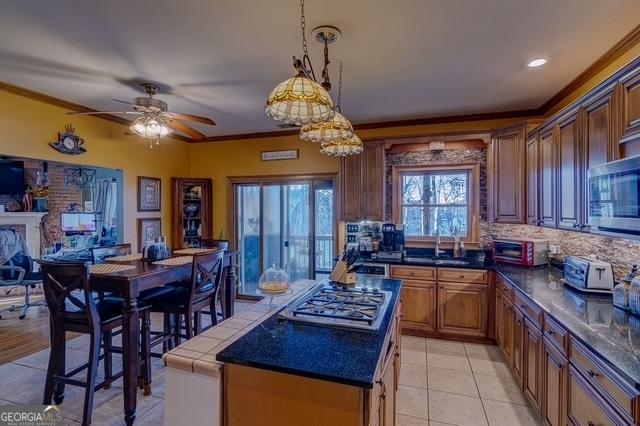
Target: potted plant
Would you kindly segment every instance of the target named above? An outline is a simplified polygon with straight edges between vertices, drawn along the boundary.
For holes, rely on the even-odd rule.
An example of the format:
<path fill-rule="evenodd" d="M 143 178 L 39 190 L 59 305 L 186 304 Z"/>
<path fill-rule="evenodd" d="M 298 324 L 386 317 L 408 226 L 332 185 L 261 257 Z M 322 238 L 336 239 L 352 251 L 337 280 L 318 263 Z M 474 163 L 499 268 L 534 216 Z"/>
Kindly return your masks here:
<path fill-rule="evenodd" d="M 33 200 L 33 212 L 48 212 L 48 201 L 49 191 L 47 187 L 36 185 L 30 190 Z"/>

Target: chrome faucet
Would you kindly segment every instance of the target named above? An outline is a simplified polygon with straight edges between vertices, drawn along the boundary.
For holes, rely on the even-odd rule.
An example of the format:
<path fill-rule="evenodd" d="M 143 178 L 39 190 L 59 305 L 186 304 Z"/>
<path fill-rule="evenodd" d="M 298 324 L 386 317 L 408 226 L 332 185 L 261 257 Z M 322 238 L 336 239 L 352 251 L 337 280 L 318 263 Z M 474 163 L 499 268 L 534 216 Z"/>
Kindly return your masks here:
<path fill-rule="evenodd" d="M 435 257 L 438 258 L 439 258 L 440 254 L 442 254 L 445 252 L 444 251 L 440 249 L 440 244 L 441 244 L 439 227 L 436 222 L 436 230 L 435 249 Z"/>

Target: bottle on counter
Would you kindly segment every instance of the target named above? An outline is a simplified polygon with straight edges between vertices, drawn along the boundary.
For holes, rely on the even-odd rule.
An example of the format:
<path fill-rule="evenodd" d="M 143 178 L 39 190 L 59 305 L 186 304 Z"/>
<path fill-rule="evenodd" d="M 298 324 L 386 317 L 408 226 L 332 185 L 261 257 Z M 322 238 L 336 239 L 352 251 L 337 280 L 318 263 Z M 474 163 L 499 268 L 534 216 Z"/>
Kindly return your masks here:
<path fill-rule="evenodd" d="M 634 313 L 640 314 L 640 281 L 633 287 L 633 283 L 638 274 L 638 269 L 635 263 L 628 275 L 618 284 L 613 288 L 613 305 L 628 311 L 632 310 L 630 304 L 631 303 L 630 299 L 632 294 L 634 294 L 636 299 L 638 299 L 633 302 L 637 312 Z"/>

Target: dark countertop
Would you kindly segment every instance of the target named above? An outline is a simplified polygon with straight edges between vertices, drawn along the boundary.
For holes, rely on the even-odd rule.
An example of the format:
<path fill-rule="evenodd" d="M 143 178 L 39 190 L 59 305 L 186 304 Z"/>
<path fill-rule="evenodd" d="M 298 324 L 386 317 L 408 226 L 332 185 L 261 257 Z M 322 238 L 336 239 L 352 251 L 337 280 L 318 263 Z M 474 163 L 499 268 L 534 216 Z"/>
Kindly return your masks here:
<path fill-rule="evenodd" d="M 397 306 L 402 280 L 367 277 L 368 286 L 375 285 L 381 289 L 392 292 L 388 308 L 377 333 L 316 325 L 279 319 L 277 313 L 217 354 L 216 359 L 222 362 L 243 365 L 367 388 L 373 387 L 376 368 L 391 321 L 393 313 Z"/>
<path fill-rule="evenodd" d="M 638 389 L 640 389 L 640 318 L 613 306 L 611 295 L 594 295 L 582 293 L 563 285 L 561 281 L 563 275 L 561 270 L 554 268 L 545 268 L 529 269 L 510 266 L 495 265 L 494 270 L 524 293 L 547 313 L 569 330 L 577 339 L 593 350 L 596 355 Z"/>
<path fill-rule="evenodd" d="M 480 261 L 477 257 L 455 258 L 449 258 L 429 259 L 428 263 L 421 261 L 413 261 L 405 259 L 400 261 L 384 260 L 380 260 L 364 257 L 360 259 L 363 263 L 376 263 L 394 265 L 421 266 L 424 267 L 447 267 L 467 269 L 490 269 L 494 266 L 492 260 L 487 256 L 484 261 Z"/>

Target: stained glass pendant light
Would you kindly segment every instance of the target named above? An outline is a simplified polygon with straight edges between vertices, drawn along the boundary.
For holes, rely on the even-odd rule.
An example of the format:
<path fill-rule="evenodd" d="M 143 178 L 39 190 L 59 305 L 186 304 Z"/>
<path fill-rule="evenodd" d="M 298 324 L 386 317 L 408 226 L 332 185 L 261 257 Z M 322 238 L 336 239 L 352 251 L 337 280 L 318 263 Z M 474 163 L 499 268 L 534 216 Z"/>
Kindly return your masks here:
<path fill-rule="evenodd" d="M 357 135 L 353 134 L 353 136 L 348 138 L 335 140 L 321 145 L 321 154 L 332 156 L 343 156 L 359 154 L 364 150 L 362 141 L 360 139 Z"/>
<path fill-rule="evenodd" d="M 305 31 L 304 0 L 301 0 L 301 22 L 303 50 L 304 54 L 302 60 L 294 58 L 294 67 L 299 72 L 295 76 L 277 85 L 270 94 L 265 104 L 265 114 L 277 120 L 296 125 L 303 125 L 324 122 L 333 118 L 334 114 L 334 103 L 326 89 L 316 82 L 308 52 Z M 307 64 L 310 70 L 306 69 Z"/>

